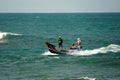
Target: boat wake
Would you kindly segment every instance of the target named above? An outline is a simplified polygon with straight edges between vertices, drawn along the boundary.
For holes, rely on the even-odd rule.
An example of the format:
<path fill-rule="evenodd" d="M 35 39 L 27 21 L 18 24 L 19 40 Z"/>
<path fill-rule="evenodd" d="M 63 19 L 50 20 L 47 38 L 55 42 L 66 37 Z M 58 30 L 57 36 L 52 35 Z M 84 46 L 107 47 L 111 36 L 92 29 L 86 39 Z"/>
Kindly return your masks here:
<path fill-rule="evenodd" d="M 78 56 L 86 56 L 90 55 L 99 54 L 111 52 L 115 53 L 120 52 L 120 45 L 112 44 L 108 45 L 107 47 L 103 47 L 91 50 L 85 50 L 77 51 L 77 50 L 70 53 L 66 53 L 69 55 Z M 52 53 L 48 51 L 42 54 L 45 55 L 59 55 L 57 54 Z"/>
<path fill-rule="evenodd" d="M 68 54 L 72 55 L 79 56 L 81 55 L 85 56 L 86 55 L 91 55 L 103 53 L 114 52 L 114 53 L 119 52 L 120 52 L 120 46 L 115 44 L 111 44 L 106 47 L 102 47 L 97 49 L 89 50 L 79 51 L 75 51 L 71 53 Z"/>

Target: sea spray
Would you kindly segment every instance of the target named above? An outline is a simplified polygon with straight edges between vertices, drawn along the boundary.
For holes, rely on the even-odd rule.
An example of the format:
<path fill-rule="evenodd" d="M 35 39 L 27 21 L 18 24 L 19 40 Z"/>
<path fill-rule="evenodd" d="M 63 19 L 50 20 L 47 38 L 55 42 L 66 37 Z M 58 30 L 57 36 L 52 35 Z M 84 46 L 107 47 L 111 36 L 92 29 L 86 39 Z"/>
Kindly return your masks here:
<path fill-rule="evenodd" d="M 48 51 L 46 52 L 45 52 L 41 55 L 54 55 L 52 56 L 57 55 L 59 54 L 56 54 L 52 53 Z"/>

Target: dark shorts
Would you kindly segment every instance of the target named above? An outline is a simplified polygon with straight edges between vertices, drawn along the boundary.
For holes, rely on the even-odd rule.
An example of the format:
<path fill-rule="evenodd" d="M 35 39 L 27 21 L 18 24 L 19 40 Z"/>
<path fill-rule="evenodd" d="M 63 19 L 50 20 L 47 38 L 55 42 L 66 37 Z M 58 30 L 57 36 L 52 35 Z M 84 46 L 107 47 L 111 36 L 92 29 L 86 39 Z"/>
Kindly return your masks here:
<path fill-rule="evenodd" d="M 62 43 L 59 43 L 59 45 L 62 45 Z"/>

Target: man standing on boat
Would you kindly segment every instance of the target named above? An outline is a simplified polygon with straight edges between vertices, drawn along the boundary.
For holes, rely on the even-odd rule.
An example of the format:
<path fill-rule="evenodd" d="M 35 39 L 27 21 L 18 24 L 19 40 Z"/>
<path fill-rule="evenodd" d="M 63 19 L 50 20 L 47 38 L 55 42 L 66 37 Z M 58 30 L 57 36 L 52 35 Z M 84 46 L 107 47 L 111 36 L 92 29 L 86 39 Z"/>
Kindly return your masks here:
<path fill-rule="evenodd" d="M 79 50 L 82 49 L 82 46 L 80 38 L 77 38 L 77 47 Z"/>
<path fill-rule="evenodd" d="M 62 36 L 59 36 L 58 41 L 59 48 L 63 48 L 63 44 L 62 46 L 63 41 L 61 37 Z"/>

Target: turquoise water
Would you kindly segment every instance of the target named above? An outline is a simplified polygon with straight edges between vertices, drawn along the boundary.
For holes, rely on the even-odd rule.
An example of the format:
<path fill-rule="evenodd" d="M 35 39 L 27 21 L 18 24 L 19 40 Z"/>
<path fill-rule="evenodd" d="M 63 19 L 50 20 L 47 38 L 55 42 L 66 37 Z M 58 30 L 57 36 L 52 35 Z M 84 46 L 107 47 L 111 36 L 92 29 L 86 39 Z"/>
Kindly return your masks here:
<path fill-rule="evenodd" d="M 77 80 L 119 80 L 120 78 L 120 13 L 65 13 L 56 13 L 58 14 L 53 13 L 49 14 L 49 13 L 38 14 L 32 13 L 25 13 L 27 14 L 21 13 L 15 13 L 11 14 L 3 13 L 5 14 L 0 14 L 0 80 Z M 47 41 L 57 46 L 57 42 L 58 36 L 62 36 L 63 40 L 63 45 L 65 49 L 69 49 L 72 43 L 76 43 L 76 40 L 79 36 L 81 38 L 83 47 L 86 50 L 82 51 L 78 51 L 64 55 L 55 55 L 49 52 L 45 44 L 46 40 Z"/>

